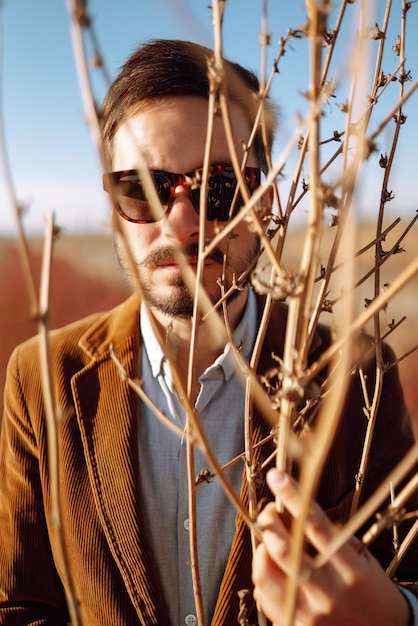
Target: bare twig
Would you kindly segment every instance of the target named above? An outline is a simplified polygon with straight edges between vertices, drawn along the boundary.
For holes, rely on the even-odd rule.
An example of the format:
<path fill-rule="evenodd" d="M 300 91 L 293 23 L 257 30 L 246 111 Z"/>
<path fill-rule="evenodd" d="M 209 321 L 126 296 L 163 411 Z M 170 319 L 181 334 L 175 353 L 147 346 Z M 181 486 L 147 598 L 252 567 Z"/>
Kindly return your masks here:
<path fill-rule="evenodd" d="M 49 304 L 50 278 L 52 254 L 52 248 L 54 233 L 54 220 L 52 211 L 48 217 L 46 228 L 39 305 L 39 336 L 40 366 L 45 412 L 47 440 L 49 473 L 51 492 L 52 521 L 56 533 L 63 566 L 62 574 L 67 603 L 71 619 L 71 623 L 75 626 L 81 624 L 71 571 L 68 558 L 64 532 L 62 525 L 60 502 L 60 470 L 59 447 L 59 428 L 61 420 L 54 396 L 54 383 L 52 377 L 52 366 L 49 339 Z"/>

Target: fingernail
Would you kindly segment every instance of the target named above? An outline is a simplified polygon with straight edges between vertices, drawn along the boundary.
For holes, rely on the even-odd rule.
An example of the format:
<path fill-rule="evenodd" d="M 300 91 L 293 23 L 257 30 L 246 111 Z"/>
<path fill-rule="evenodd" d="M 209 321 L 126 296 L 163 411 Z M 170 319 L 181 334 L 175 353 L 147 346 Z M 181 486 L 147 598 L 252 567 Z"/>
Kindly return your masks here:
<path fill-rule="evenodd" d="M 274 468 L 268 471 L 267 477 L 268 483 L 272 490 L 278 490 L 282 489 L 286 481 L 286 473 L 276 468 Z"/>

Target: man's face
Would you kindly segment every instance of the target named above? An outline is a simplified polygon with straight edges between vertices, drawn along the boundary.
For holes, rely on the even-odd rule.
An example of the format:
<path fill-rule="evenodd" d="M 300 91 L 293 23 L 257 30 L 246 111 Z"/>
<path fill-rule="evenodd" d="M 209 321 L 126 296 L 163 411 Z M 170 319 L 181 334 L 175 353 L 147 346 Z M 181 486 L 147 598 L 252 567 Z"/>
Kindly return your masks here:
<path fill-rule="evenodd" d="M 193 300 L 183 281 L 181 271 L 174 259 L 173 246 L 179 246 L 183 251 L 192 269 L 196 270 L 199 232 L 199 217 L 192 204 L 186 187 L 176 187 L 174 201 L 165 221 L 137 224 L 124 220 L 120 215 L 116 216 L 120 233 L 116 235 L 117 249 L 122 266 L 131 280 L 133 271 L 137 272 L 145 295 L 152 308 L 172 317 L 191 317 L 193 310 Z M 119 128 L 115 136 L 113 170 L 137 169 L 139 161 L 139 151 L 150 169 L 159 169 L 174 173 L 188 173 L 202 166 L 206 140 L 208 102 L 200 97 L 172 97 L 158 103 L 151 103 L 128 118 Z M 219 280 L 223 275 L 225 290 L 233 283 L 233 278 L 240 275 L 250 264 L 258 250 L 258 239 L 244 222 L 235 228 L 232 238 L 222 240 L 214 254 L 205 260 L 202 283 L 213 304 L 217 302 L 220 296 Z M 210 163 L 227 164 L 231 161 L 221 118 L 215 118 Z M 242 141 L 247 141 L 250 130 L 244 115 L 237 106 L 231 106 L 231 114 L 238 155 L 242 156 Z M 226 225 L 221 222 L 216 223 L 207 220 L 205 227 L 205 242 L 211 241 L 216 232 Z M 125 241 L 132 254 L 135 268 L 127 260 Z M 250 157 L 248 166 L 257 166 L 255 159 Z M 237 297 L 245 301 L 245 294 L 237 292 Z"/>

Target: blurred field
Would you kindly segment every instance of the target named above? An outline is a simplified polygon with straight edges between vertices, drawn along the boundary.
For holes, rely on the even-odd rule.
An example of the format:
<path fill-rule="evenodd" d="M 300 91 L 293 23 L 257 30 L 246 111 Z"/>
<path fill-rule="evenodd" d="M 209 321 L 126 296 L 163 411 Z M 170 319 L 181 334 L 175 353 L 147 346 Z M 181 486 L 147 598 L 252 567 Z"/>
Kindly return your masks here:
<path fill-rule="evenodd" d="M 51 276 L 50 323 L 52 328 L 56 328 L 96 311 L 106 310 L 124 300 L 130 291 L 121 274 L 114 254 L 110 237 L 80 237 L 59 238 L 55 243 L 53 264 Z M 31 318 L 29 299 L 24 275 L 16 241 L 9 239 L 0 239 L 0 387 L 3 392 L 5 372 L 9 357 L 14 347 L 27 338 L 37 333 L 37 322 Z M 36 240 L 30 241 L 31 261 L 38 284 L 40 275 L 43 242 Z M 0 405 L 2 414 L 2 394 Z"/>
<path fill-rule="evenodd" d="M 122 301 L 131 292 L 117 265 L 110 236 L 94 236 L 60 237 L 55 244 L 51 288 L 50 318 L 52 327 L 56 328 L 95 311 L 105 310 Z M 23 272 L 15 239 L 0 239 L 0 388 L 3 389 L 6 364 L 14 346 L 37 332 L 36 322 L 30 318 L 29 304 Z M 418 344 L 418 276 L 414 281 L 391 302 L 382 318 L 383 333 L 387 330 L 386 323 L 397 321 L 403 316 L 408 317 L 388 339 L 399 357 Z M 401 377 L 407 402 L 414 420 L 414 425 L 418 434 L 418 350 L 400 362 Z M 414 227 L 404 244 L 406 251 L 392 257 L 382 271 L 383 282 L 391 282 L 418 250 L 418 228 Z M 304 234 L 296 232 L 288 240 L 284 256 L 287 267 L 296 269 L 299 261 Z M 33 239 L 30 243 L 32 264 L 39 280 L 43 242 Z M 373 296 L 373 286 L 370 280 L 356 294 L 356 305 L 359 311 L 364 308 L 364 299 Z M 372 238 L 371 228 L 365 225 L 361 230 L 361 246 Z M 349 285 L 339 285 L 337 276 L 334 282 L 332 298 Z M 399 235 L 399 230 L 385 241 L 384 249 L 388 250 Z M 371 265 L 371 255 L 361 261 L 359 271 Z M 333 316 L 325 312 L 320 321 L 332 323 Z M 334 317 L 338 322 L 338 305 Z"/>

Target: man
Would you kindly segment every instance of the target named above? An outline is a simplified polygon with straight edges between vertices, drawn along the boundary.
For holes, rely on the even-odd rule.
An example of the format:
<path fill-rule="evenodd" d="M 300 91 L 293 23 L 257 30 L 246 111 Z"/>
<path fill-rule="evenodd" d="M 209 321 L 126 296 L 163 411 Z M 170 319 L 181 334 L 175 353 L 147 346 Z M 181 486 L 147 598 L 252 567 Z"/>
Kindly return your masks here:
<path fill-rule="evenodd" d="M 243 465 L 245 393 L 231 348 L 219 326 L 223 314 L 200 311 L 197 332 L 192 323 L 194 282 L 180 271 L 185 258 L 193 276 L 199 274 L 210 304 L 216 304 L 223 293 L 228 293 L 225 316 L 243 360 L 249 361 L 264 304 L 244 283 L 235 286 L 236 279 L 251 265 L 259 250 L 259 237 L 245 220 L 228 231 L 228 218 L 236 213 L 236 203 L 231 205 L 235 185 L 229 146 L 221 116 L 214 116 L 207 192 L 203 210 L 199 191 L 207 135 L 210 51 L 187 42 L 156 40 L 142 47 L 127 61 L 108 93 L 101 112 L 104 139 L 112 170 L 103 179 L 114 205 L 115 243 L 124 270 L 143 297 L 134 296 L 112 311 L 82 320 L 51 334 L 51 361 L 56 402 L 63 417 L 59 432 L 59 494 L 66 559 L 62 554 L 52 511 L 45 419 L 36 339 L 17 348 L 9 363 L 0 454 L 0 624 L 66 624 L 68 617 L 63 582 L 69 572 L 82 624 L 194 624 L 199 620 L 215 626 L 236 624 L 240 612 L 242 624 L 257 621 L 253 602 L 239 606 L 239 591 L 251 588 L 251 539 L 245 522 L 225 496 L 218 479 L 200 481 L 195 492 L 187 484 L 189 463 L 205 478 L 207 463 L 199 449 L 188 455 L 189 441 L 179 434 L 185 431 L 186 394 L 221 465 L 238 458 L 225 473 L 246 507 L 248 497 Z M 361 390 L 355 385 L 321 483 L 317 499 L 335 522 L 345 522 L 364 430 Z M 377 429 L 380 447 L 372 452 L 370 480 L 364 488 L 367 496 L 410 447 L 413 441 L 395 368 L 389 372 Z M 252 74 L 233 64 L 224 65 L 235 148 L 241 162 L 257 112 L 257 82 Z M 274 308 L 256 371 L 261 375 L 278 364 L 274 357 L 282 355 L 286 312 L 282 304 Z M 381 573 L 381 566 L 374 560 L 370 573 L 380 575 L 381 588 L 369 600 L 376 609 L 385 593 L 400 626 L 408 624 L 408 602 L 402 592 Z M 259 186 L 259 169 L 265 167 L 265 154 L 259 131 L 248 155 L 244 176 L 249 194 Z M 254 449 L 255 467 L 271 454 L 270 426 L 253 406 L 253 441 L 270 440 Z M 197 559 L 200 576 L 201 606 L 194 598 L 189 547 L 193 513 L 197 519 Z M 313 361 L 329 341 L 329 332 L 320 328 L 311 355 Z M 257 207 L 261 226 L 272 202 L 267 192 Z M 197 263 L 201 237 L 206 244 L 217 242 L 202 264 Z M 143 161 L 149 168 L 161 206 L 147 189 Z M 404 561 L 402 575 L 408 581 L 417 573 L 413 557 Z M 327 588 L 314 609 L 321 615 L 335 590 Z M 140 378 L 142 390 L 152 403 L 139 398 L 126 379 Z M 257 493 L 259 502 L 272 497 L 261 473 Z M 387 538 L 376 551 L 383 565 L 391 558 Z M 274 127 L 271 107 L 266 107 L 267 137 L 271 143 Z M 340 614 L 348 615 L 352 602 L 341 593 Z M 264 601 L 261 578 L 256 572 L 257 592 Z M 122 376 L 113 356 L 123 365 L 126 376 Z M 151 404 L 159 408 L 159 421 Z M 192 350 L 193 368 L 188 364 Z"/>

